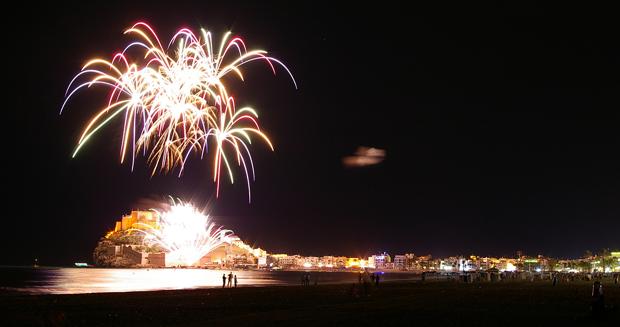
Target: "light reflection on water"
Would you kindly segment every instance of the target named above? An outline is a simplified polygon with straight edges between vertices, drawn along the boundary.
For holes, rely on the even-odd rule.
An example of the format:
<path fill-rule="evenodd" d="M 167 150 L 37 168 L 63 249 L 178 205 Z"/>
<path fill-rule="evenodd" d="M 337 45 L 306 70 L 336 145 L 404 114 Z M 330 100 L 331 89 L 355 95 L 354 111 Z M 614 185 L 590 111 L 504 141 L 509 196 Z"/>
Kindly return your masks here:
<path fill-rule="evenodd" d="M 141 291 L 167 289 L 185 289 L 222 286 L 222 275 L 230 272 L 201 269 L 85 269 L 61 269 L 50 278 L 47 292 L 56 293 L 113 292 Z M 264 274 L 245 271 L 236 271 L 239 284 L 264 285 L 270 284 L 275 285 L 280 283 L 276 280 L 265 278 Z"/>
<path fill-rule="evenodd" d="M 4 276 L 0 280 L 0 290 L 21 291 L 36 293 L 62 294 L 141 291 L 204 288 L 222 287 L 222 275 L 226 274 L 228 279 L 229 270 L 185 269 L 115 269 L 93 268 L 0 268 L 0 273 Z M 232 272 L 237 275 L 239 286 L 300 285 L 303 272 L 299 271 L 254 271 L 242 270 Z M 310 272 L 312 285 L 318 277 L 318 284 L 357 282 L 357 274 L 349 272 Z M 416 275 L 397 273 L 385 273 L 383 280 L 406 279 L 415 279 Z"/>

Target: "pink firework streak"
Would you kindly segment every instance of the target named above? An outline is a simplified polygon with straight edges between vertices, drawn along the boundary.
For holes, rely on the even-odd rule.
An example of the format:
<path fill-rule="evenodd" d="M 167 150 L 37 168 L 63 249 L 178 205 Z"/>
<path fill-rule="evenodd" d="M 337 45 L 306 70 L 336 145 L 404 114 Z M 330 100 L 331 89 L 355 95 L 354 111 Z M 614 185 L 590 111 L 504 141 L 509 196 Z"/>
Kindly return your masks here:
<path fill-rule="evenodd" d="M 209 149 L 209 142 L 213 147 L 213 179 L 216 184 L 216 196 L 218 196 L 222 169 L 226 170 L 231 182 L 234 183 L 233 166 L 234 160 L 243 170 L 248 184 L 248 197 L 251 202 L 250 179 L 254 180 L 254 168 L 249 147 L 253 136 L 257 136 L 265 141 L 273 151 L 273 146 L 267 135 L 261 131 L 256 110 L 246 107 L 236 110 L 234 100 L 224 83 L 225 76 L 233 74 L 243 81 L 242 67 L 248 63 L 259 60 L 266 62 L 275 75 L 276 69 L 275 64 L 282 67 L 288 74 L 297 88 L 296 83 L 290 71 L 281 61 L 269 56 L 265 50 L 248 50 L 240 37 L 230 38 L 230 31 L 224 35 L 218 48 L 214 48 L 211 33 L 201 28 L 199 36 L 187 28 L 180 29 L 172 38 L 165 49 L 152 27 L 140 21 L 124 32 L 136 36 L 137 40 L 127 45 L 123 51 L 115 54 L 110 61 L 97 58 L 88 61 L 69 84 L 61 111 L 78 90 L 96 85 L 111 89 L 107 101 L 85 126 L 73 154 L 73 158 L 100 129 L 118 117 L 124 117 L 119 159 L 123 163 L 130 152 L 133 171 L 136 155 L 142 151 L 152 169 L 152 175 L 159 171 L 165 173 L 178 168 L 180 177 L 191 153 L 198 154 L 202 159 Z"/>

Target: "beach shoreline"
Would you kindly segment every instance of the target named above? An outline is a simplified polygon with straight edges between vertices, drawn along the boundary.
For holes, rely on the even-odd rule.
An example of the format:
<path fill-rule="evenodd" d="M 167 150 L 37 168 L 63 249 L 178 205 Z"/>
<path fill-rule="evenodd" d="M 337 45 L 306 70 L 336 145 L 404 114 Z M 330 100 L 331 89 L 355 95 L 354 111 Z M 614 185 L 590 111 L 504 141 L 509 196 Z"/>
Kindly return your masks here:
<path fill-rule="evenodd" d="M 366 294 L 363 286 L 353 282 L 313 286 L 277 286 L 225 288 L 212 288 L 88 294 L 46 295 L 0 294 L 0 305 L 7 313 L 4 317 L 19 325 L 43 326 L 47 325 L 64 326 L 84 325 L 93 326 L 140 326 L 167 325 L 196 326 L 208 324 L 217 325 L 287 325 L 293 322 L 297 325 L 348 325 L 370 325 L 380 322 L 384 325 L 410 324 L 413 316 L 417 324 L 444 324 L 469 326 L 492 324 L 508 326 L 521 324 L 521 319 L 532 319 L 541 324 L 578 323 L 587 325 L 592 321 L 589 310 L 591 284 L 581 281 L 553 286 L 545 281 L 532 282 L 512 281 L 493 283 L 462 283 L 454 281 L 434 281 L 430 282 L 410 281 L 392 281 L 369 287 Z M 614 321 L 620 318 L 620 287 L 609 283 L 605 285 L 608 311 L 603 321 Z M 453 318 L 458 316 L 459 322 L 454 323 Z"/>

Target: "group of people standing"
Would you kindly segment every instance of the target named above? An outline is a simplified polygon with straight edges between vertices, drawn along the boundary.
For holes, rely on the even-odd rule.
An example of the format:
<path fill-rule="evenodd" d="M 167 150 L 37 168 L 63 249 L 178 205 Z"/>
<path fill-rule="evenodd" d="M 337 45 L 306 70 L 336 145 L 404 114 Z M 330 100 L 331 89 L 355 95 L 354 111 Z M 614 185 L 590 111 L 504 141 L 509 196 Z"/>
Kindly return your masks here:
<path fill-rule="evenodd" d="M 376 287 L 377 286 L 379 285 L 380 279 L 381 278 L 379 273 L 377 273 L 369 274 L 367 270 L 364 271 L 360 271 L 358 277 L 358 282 L 361 284 L 367 284 L 374 283 Z"/>
<path fill-rule="evenodd" d="M 228 286 L 228 287 L 232 288 L 233 286 L 233 280 L 234 282 L 234 287 L 236 288 L 238 283 L 237 279 L 237 275 L 233 275 L 232 271 L 228 274 L 228 280 L 226 275 L 227 274 L 223 274 L 222 279 L 223 282 L 222 287 L 224 288 Z"/>
<path fill-rule="evenodd" d="M 378 272 L 370 274 L 367 269 L 359 272 L 358 277 L 358 284 L 353 284 L 350 290 L 350 294 L 354 297 L 369 296 L 370 292 L 370 286 L 374 283 L 377 288 L 381 279 L 381 273 Z"/>
<path fill-rule="evenodd" d="M 310 274 L 308 273 L 304 273 L 301 278 L 302 287 L 303 286 L 309 286 L 310 284 Z M 318 276 L 316 280 L 315 278 L 315 285 L 319 284 L 318 283 Z"/>

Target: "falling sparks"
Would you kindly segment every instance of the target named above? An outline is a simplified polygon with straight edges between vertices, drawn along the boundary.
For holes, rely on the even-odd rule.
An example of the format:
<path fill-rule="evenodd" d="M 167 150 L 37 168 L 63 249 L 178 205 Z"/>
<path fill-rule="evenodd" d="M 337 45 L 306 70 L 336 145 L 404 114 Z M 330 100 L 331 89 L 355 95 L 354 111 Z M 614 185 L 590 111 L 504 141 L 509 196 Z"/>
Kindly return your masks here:
<path fill-rule="evenodd" d="M 273 150 L 273 145 L 268 136 L 259 127 L 257 112 L 248 106 L 237 110 L 234 99 L 224 83 L 227 76 L 234 75 L 243 81 L 244 77 L 241 69 L 245 64 L 260 60 L 266 62 L 275 75 L 277 66 L 281 66 L 297 85 L 289 69 L 277 59 L 269 56 L 265 50 L 248 50 L 243 40 L 226 32 L 217 49 L 214 45 L 211 33 L 201 29 L 198 35 L 186 28 L 180 29 L 165 48 L 153 29 L 145 23 L 139 22 L 124 32 L 138 38 L 113 56 L 111 61 L 97 58 L 88 61 L 68 86 L 61 113 L 69 101 L 79 90 L 93 86 L 108 87 L 110 91 L 104 107 L 90 119 L 83 131 L 73 154 L 74 158 L 99 130 L 113 121 L 123 119 L 123 128 L 120 150 L 120 162 L 125 162 L 130 157 L 133 171 L 136 156 L 141 153 L 146 156 L 153 175 L 159 171 L 164 173 L 177 169 L 180 177 L 191 154 L 203 158 L 208 152 L 212 154 L 213 180 L 216 184 L 216 197 L 219 193 L 222 170 L 229 176 L 230 182 L 234 182 L 233 165 L 241 167 L 247 180 L 248 198 L 251 202 L 250 181 L 254 179 L 254 166 L 249 147 L 254 136 L 262 139 Z"/>

